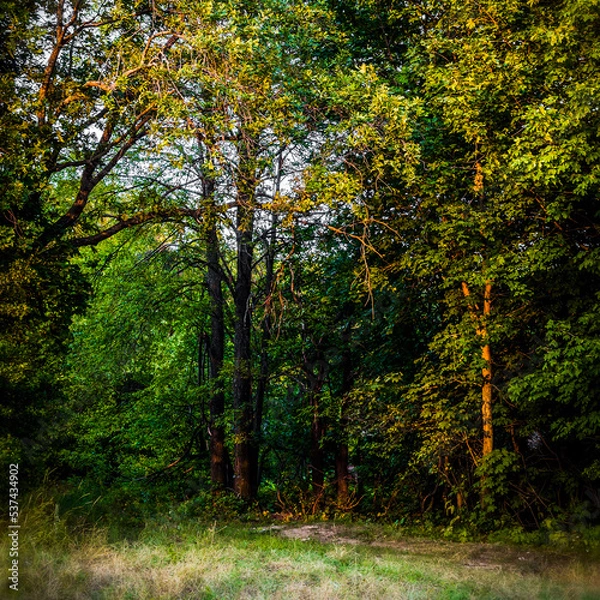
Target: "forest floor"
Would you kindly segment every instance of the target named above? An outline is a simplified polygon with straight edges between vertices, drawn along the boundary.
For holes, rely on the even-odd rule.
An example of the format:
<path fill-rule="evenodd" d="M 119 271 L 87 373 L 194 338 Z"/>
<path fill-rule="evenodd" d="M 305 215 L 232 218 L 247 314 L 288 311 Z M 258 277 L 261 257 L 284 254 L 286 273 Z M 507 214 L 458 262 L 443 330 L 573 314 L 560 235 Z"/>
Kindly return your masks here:
<path fill-rule="evenodd" d="M 600 599 L 600 561 L 585 553 L 484 543 L 460 543 L 441 540 L 409 537 L 377 525 L 321 523 L 203 524 L 189 520 L 166 520 L 150 524 L 130 539 L 114 539 L 114 532 L 98 529 L 76 537 L 57 537 L 27 542 L 26 531 L 22 530 L 20 586 L 18 595 L 3 587 L 0 597 L 34 600 L 225 600 L 234 599 L 297 600 L 392 600 L 396 599 L 467 600 Z M 1 553 L 8 554 L 5 542 Z"/>
<path fill-rule="evenodd" d="M 561 568 L 580 559 L 576 555 L 548 550 L 536 551 L 500 544 L 455 542 L 436 539 L 418 538 L 413 537 L 400 539 L 380 538 L 372 539 L 372 532 L 369 526 L 348 526 L 322 523 L 324 524 L 305 524 L 285 528 L 281 527 L 280 535 L 286 538 L 305 541 L 314 540 L 323 543 L 346 544 L 354 545 L 359 544 L 377 548 L 388 548 L 401 555 L 412 556 L 426 556 L 458 563 L 466 567 L 485 569 L 509 569 L 524 573 L 544 573 L 557 568 Z M 600 567 L 596 574 L 599 578 L 595 581 L 600 591 Z"/>

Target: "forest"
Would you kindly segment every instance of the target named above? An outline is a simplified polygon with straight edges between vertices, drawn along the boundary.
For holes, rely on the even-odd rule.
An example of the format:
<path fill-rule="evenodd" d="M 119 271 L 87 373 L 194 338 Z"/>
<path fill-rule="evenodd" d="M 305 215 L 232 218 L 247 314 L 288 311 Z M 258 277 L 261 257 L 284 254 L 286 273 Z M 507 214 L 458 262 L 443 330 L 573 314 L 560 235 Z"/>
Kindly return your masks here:
<path fill-rule="evenodd" d="M 61 497 L 56 514 L 78 503 L 95 516 L 112 511 L 134 519 L 162 512 L 215 519 L 252 513 L 286 519 L 362 519 L 382 523 L 421 524 L 483 532 L 581 531 L 600 525 L 600 1 L 593 0 L 0 0 L 0 455 L 4 466 L 18 464 L 21 495 L 53 487 Z"/>

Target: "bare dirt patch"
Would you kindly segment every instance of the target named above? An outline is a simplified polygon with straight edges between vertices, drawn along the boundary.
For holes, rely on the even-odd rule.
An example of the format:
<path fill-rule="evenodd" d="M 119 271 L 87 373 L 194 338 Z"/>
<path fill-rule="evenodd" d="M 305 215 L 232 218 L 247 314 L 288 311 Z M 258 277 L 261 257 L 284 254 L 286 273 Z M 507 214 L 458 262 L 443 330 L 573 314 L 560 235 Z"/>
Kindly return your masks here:
<path fill-rule="evenodd" d="M 468 568 L 493 570 L 508 569 L 524 573 L 543 573 L 556 567 L 565 567 L 576 558 L 572 555 L 546 550 L 542 551 L 528 550 L 499 544 L 483 543 L 464 543 L 418 538 L 408 538 L 397 539 L 382 534 L 373 540 L 373 531 L 367 527 L 324 524 L 307 524 L 284 527 L 280 526 L 272 526 L 282 537 L 304 541 L 315 541 L 323 543 L 354 545 L 386 549 L 402 554 L 425 557 L 436 560 L 446 560 Z"/>
<path fill-rule="evenodd" d="M 291 539 L 298 539 L 304 541 L 313 540 L 325 543 L 330 543 L 356 545 L 365 543 L 358 538 L 345 535 L 343 529 L 333 525 L 328 526 L 323 524 L 312 524 L 283 529 L 281 531 L 281 536 Z"/>

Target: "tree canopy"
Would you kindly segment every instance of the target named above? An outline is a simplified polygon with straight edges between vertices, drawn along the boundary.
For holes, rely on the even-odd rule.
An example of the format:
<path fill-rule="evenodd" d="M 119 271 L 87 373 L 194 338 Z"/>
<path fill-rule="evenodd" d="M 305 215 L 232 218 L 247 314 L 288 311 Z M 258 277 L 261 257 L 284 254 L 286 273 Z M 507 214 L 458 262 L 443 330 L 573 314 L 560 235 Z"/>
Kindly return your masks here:
<path fill-rule="evenodd" d="M 573 525 L 592 523 L 600 517 L 600 214 L 598 203 L 600 180 L 600 2 L 587 0 L 416 0 L 375 2 L 370 0 L 152 1 L 52 0 L 14 3 L 0 2 L 0 264 L 2 455 L 42 475 L 43 469 L 146 502 L 168 498 L 204 510 L 208 498 L 229 497 L 294 514 L 341 513 L 471 524 L 486 528 L 506 526 L 537 527 L 552 517 Z"/>

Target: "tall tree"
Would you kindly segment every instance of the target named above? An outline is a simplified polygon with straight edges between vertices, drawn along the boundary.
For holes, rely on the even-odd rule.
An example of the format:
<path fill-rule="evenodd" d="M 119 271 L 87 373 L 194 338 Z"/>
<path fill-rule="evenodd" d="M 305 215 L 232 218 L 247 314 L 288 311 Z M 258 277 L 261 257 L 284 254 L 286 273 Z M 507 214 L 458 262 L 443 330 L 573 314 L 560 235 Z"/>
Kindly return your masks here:
<path fill-rule="evenodd" d="M 452 486 L 457 504 L 464 503 L 465 493 L 479 478 L 479 488 L 507 501 L 509 482 L 516 485 L 524 505 L 532 500 L 516 482 L 519 465 L 527 464 L 527 437 L 531 432 L 522 411 L 527 405 L 521 392 L 519 404 L 508 389 L 519 390 L 517 372 L 535 367 L 526 357 L 539 356 L 547 322 L 549 326 L 566 310 L 581 315 L 571 296 L 586 280 L 589 306 L 596 306 L 597 274 L 591 266 L 598 238 L 597 222 L 591 203 L 597 192 L 597 113 L 598 73 L 597 44 L 590 41 L 591 27 L 598 23 L 598 4 L 582 6 L 579 2 L 533 3 L 459 3 L 444 2 L 408 2 L 397 15 L 420 26 L 414 33 L 397 74 L 389 76 L 400 92 L 424 103 L 413 124 L 414 140 L 419 142 L 422 163 L 412 186 L 391 178 L 387 204 L 370 203 L 372 215 L 385 215 L 390 202 L 396 206 L 390 224 L 404 241 L 398 263 L 423 286 L 438 292 L 439 321 L 429 352 L 421 357 L 422 372 L 410 387 L 408 398 L 422 406 L 419 426 L 424 435 L 420 461 L 438 466 L 442 481 L 455 463 Z M 570 284 L 556 287 L 559 278 Z M 463 468 L 467 456 L 470 468 Z"/>
<path fill-rule="evenodd" d="M 177 12 L 168 23 L 183 41 L 172 54 L 187 65 L 175 80 L 180 103 L 172 102 L 171 114 L 185 124 L 184 132 L 172 130 L 171 136 L 189 136 L 197 142 L 196 165 L 215 181 L 208 202 L 215 220 L 209 235 L 211 239 L 229 229 L 235 240 L 235 263 L 229 266 L 221 251 L 218 269 L 231 294 L 234 308 L 232 394 L 234 413 L 234 487 L 237 494 L 248 500 L 256 493 L 258 468 L 258 447 L 268 369 L 264 351 L 256 387 L 253 339 L 257 298 L 268 298 L 273 277 L 275 256 L 274 223 L 293 203 L 290 178 L 315 143 L 314 94 L 310 83 L 316 71 L 326 67 L 313 61 L 319 56 L 335 55 L 335 51 L 325 45 L 315 46 L 318 40 L 329 44 L 335 35 L 323 27 L 329 16 L 320 6 L 301 6 L 291 2 L 265 2 L 260 8 L 224 2 L 218 6 L 200 2 L 192 7 L 187 4 L 180 14 L 187 15 L 192 11 L 200 20 L 181 19 Z M 256 246 L 265 247 L 266 272 L 264 289 L 256 290 Z M 269 335 L 268 318 L 265 314 L 262 330 L 265 345 Z M 213 273 L 217 268 L 215 253 L 211 257 Z M 281 182 L 285 180 L 287 188 L 284 193 Z"/>
<path fill-rule="evenodd" d="M 0 262 L 2 269 L 0 312 L 4 323 L 2 344 L 3 354 L 2 386 L 15 420 L 20 420 L 30 401 L 22 402 L 18 398 L 31 398 L 41 412 L 42 399 L 56 395 L 58 362 L 70 315 L 82 301 L 85 287 L 76 267 L 67 263 L 72 248 L 61 243 L 62 234 L 77 221 L 88 202 L 91 191 L 104 179 L 144 132 L 148 121 L 148 104 L 133 92 L 130 105 L 124 106 L 123 86 L 115 81 L 131 66 L 126 57 L 127 37 L 108 33 L 109 27 L 120 33 L 128 31 L 139 14 L 131 10 L 128 16 L 100 6 L 78 2 L 70 4 L 61 0 L 56 3 L 32 2 L 2 4 L 2 99 L 0 103 L 0 126 L 2 133 L 0 160 Z M 34 429 L 29 421 L 29 436 L 17 432 L 18 437 L 34 437 Z M 20 432 L 11 418 L 9 430 Z M 119 62 L 117 46 L 123 55 Z"/>

